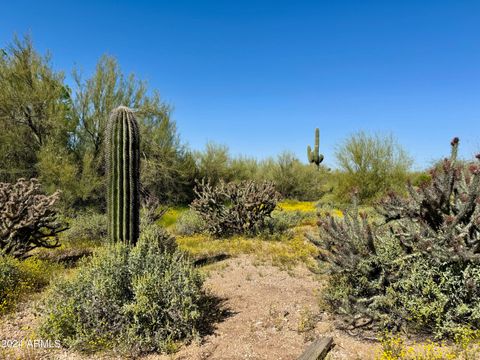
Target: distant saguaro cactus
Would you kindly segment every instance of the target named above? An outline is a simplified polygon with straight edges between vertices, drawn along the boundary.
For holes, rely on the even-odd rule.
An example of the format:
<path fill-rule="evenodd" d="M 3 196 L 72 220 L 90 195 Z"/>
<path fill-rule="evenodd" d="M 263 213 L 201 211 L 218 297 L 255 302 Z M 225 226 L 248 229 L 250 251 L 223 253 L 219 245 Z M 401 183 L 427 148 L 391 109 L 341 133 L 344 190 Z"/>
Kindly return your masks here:
<path fill-rule="evenodd" d="M 323 161 L 324 157 L 322 154 L 319 154 L 319 130 L 317 127 L 315 130 L 315 143 L 313 152 L 310 146 L 307 147 L 307 149 L 308 161 L 313 164 L 315 164 L 318 168 L 320 164 Z"/>
<path fill-rule="evenodd" d="M 107 123 L 106 132 L 107 193 L 108 230 L 110 239 L 114 241 L 122 241 L 134 245 L 139 237 L 139 213 L 140 203 L 139 166 L 140 162 L 138 125 L 132 110 L 123 105 L 113 110 Z"/>

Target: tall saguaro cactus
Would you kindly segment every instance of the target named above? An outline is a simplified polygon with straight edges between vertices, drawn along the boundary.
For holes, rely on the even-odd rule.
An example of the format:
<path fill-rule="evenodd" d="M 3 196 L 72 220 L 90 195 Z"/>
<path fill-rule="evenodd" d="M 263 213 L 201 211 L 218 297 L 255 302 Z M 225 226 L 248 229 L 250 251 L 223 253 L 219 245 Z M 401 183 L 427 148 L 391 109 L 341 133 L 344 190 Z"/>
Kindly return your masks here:
<path fill-rule="evenodd" d="M 113 241 L 122 241 L 134 245 L 139 237 L 139 209 L 140 205 L 139 180 L 139 166 L 140 162 L 138 125 L 132 110 L 123 105 L 113 110 L 107 123 L 106 132 L 107 195 L 109 237 Z"/>
<path fill-rule="evenodd" d="M 319 130 L 317 127 L 315 130 L 315 143 L 313 152 L 310 146 L 307 147 L 307 149 L 308 161 L 313 164 L 315 164 L 318 168 L 320 164 L 323 161 L 324 157 L 322 154 L 319 154 Z"/>

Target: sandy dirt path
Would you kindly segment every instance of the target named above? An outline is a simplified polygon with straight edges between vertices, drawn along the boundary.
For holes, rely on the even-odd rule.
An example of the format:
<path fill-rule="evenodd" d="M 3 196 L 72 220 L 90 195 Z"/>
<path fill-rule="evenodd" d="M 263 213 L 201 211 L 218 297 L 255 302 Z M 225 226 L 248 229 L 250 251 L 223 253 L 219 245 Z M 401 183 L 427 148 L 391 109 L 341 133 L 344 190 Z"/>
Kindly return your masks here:
<path fill-rule="evenodd" d="M 210 359 L 214 360 L 257 359 L 285 360 L 296 359 L 317 336 L 333 336 L 336 345 L 326 359 L 372 359 L 379 344 L 366 341 L 360 341 L 334 328 L 332 320 L 327 314 L 320 311 L 318 294 L 321 282 L 304 266 L 298 266 L 291 270 L 282 270 L 277 267 L 256 263 L 253 257 L 241 256 L 224 260 L 213 265 L 205 284 L 206 289 L 220 301 L 221 320 L 214 324 L 210 332 L 198 341 L 182 347 L 173 355 L 150 355 L 142 357 L 143 360 L 197 360 Z M 29 338 L 38 318 L 33 313 L 30 305 L 22 307 L 16 312 L 2 319 L 0 326 L 0 339 L 21 339 Z M 85 356 L 67 351 L 30 349 L 26 350 L 3 350 L 1 357 L 8 359 L 116 359 L 121 357 L 106 355 Z"/>

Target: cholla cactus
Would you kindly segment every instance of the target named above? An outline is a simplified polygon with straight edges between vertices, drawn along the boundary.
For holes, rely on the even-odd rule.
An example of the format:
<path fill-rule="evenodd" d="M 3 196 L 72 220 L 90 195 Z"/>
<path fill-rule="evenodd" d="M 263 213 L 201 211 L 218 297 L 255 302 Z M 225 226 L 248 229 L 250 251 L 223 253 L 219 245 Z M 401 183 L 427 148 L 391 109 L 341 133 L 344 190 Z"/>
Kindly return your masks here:
<path fill-rule="evenodd" d="M 57 235 L 68 228 L 57 221 L 54 206 L 60 195 L 58 191 L 49 196 L 40 193 L 40 185 L 37 179 L 28 180 L 21 178 L 15 184 L 5 183 L 0 183 L 0 250 L 17 258 L 26 258 L 31 250 L 38 247 L 51 248 L 60 246 Z"/>
<path fill-rule="evenodd" d="M 344 316 L 343 321 L 346 322 L 341 326 L 349 329 L 368 327 L 372 326 L 374 321 L 379 319 L 381 315 L 378 310 L 377 302 L 381 299 L 384 292 L 383 284 L 388 274 L 383 271 L 379 271 L 381 263 L 377 253 L 376 232 L 366 213 L 358 211 L 357 193 L 353 194 L 353 203 L 350 209 L 344 210 L 344 217 L 339 219 L 329 213 L 323 217 L 319 217 L 318 225 L 320 229 L 320 234 L 306 233 L 307 238 L 319 247 L 319 259 L 328 262 L 331 281 L 325 295 L 328 303 Z M 337 291 L 338 279 L 343 279 L 348 283 L 351 290 L 350 296 L 336 296 L 331 294 Z"/>
<path fill-rule="evenodd" d="M 308 236 L 311 241 L 327 251 L 321 253 L 321 257 L 327 260 L 335 266 L 345 268 L 346 266 L 355 267 L 359 261 L 361 259 L 368 255 L 376 255 L 375 241 L 375 233 L 371 225 L 368 221 L 367 213 L 359 212 L 358 209 L 356 193 L 353 197 L 353 203 L 351 208 L 344 210 L 344 219 L 338 220 L 328 212 L 324 218 L 319 218 L 318 224 L 323 230 L 325 235 L 320 242 L 316 237 Z"/>
<path fill-rule="evenodd" d="M 224 183 L 222 180 L 217 186 L 211 186 L 210 183 L 203 181 L 198 183 L 194 191 L 197 197 L 191 204 L 191 208 L 199 214 L 206 224 L 207 231 L 216 236 L 224 236 L 234 234 L 247 234 L 252 235 L 262 228 L 265 224 L 265 220 L 270 216 L 271 212 L 275 209 L 279 196 L 272 182 L 267 182 L 257 183 L 253 181 L 243 181 L 239 183 Z"/>
<path fill-rule="evenodd" d="M 139 230 L 140 193 L 139 174 L 140 169 L 139 138 L 138 125 L 132 110 L 123 105 L 113 110 L 107 124 L 106 135 L 106 146 L 108 214 L 108 225 L 109 235 L 112 241 L 121 241 L 135 245 L 138 238 Z"/>
<path fill-rule="evenodd" d="M 387 223 L 391 223 L 393 232 L 408 254 L 418 251 L 432 254 L 439 261 L 456 261 L 471 260 L 480 263 L 480 154 L 476 156 L 476 161 L 467 165 L 459 163 L 457 158 L 459 139 L 455 137 L 451 143 L 451 154 L 449 159 L 444 159 L 442 164 L 431 170 L 431 180 L 418 188 L 409 185 L 409 198 L 405 199 L 393 194 L 381 203 L 378 209 L 385 217 Z"/>
<path fill-rule="evenodd" d="M 343 315 L 349 329 L 380 326 L 393 331 L 411 323 L 416 327 L 435 331 L 437 335 L 453 334 L 460 329 L 464 330 L 466 326 L 476 330 L 480 329 L 480 317 L 478 313 L 480 281 L 479 271 L 480 259 L 480 154 L 469 165 L 457 160 L 459 140 L 455 138 L 451 143 L 451 156 L 431 171 L 429 180 L 416 187 L 409 185 L 409 196 L 405 198 L 392 193 L 377 206 L 377 211 L 384 217 L 385 223 L 377 227 L 367 220 L 367 216 L 357 212 L 355 201 L 352 212 L 346 212 L 344 219 L 339 220 L 329 216 L 319 219 L 320 232 L 318 237 L 311 239 L 320 246 L 321 257 L 328 262 L 331 273 L 328 285 L 324 292 L 327 301 L 337 313 Z"/>

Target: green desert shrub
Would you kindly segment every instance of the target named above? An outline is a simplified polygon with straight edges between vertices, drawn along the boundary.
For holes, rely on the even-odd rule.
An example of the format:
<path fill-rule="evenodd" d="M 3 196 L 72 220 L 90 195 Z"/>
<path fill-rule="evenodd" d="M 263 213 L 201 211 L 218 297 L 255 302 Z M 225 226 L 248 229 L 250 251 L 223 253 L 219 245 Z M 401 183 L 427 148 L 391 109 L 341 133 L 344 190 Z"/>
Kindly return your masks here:
<path fill-rule="evenodd" d="M 77 215 L 75 218 L 69 219 L 70 227 L 63 235 L 63 239 L 70 242 L 81 241 L 95 241 L 105 239 L 107 236 L 107 215 L 94 212 L 86 212 Z"/>
<path fill-rule="evenodd" d="M 404 318 L 409 320 L 406 325 L 414 330 L 429 331 L 438 336 L 455 336 L 469 330 L 480 330 L 480 266 L 476 264 L 457 264 L 447 263 L 434 265 L 428 258 L 420 256 L 404 263 L 401 270 L 408 271 L 408 276 L 401 277 L 390 286 L 388 290 L 387 299 L 395 308 L 399 318 Z"/>
<path fill-rule="evenodd" d="M 360 203 L 371 203 L 385 195 L 389 191 L 404 191 L 406 181 L 408 177 L 408 171 L 413 161 L 393 136 L 369 135 L 363 132 L 359 132 L 349 137 L 337 147 L 335 154 L 340 171 L 334 191 L 338 202 L 348 202 L 352 191 L 357 190 Z"/>
<path fill-rule="evenodd" d="M 327 186 L 326 180 L 329 173 L 325 167 L 302 163 L 295 154 L 287 151 L 283 152 L 274 158 L 269 158 L 259 161 L 254 158 L 239 156 L 233 157 L 230 153 L 228 147 L 209 142 L 203 151 L 195 153 L 196 163 L 198 168 L 197 179 L 207 179 L 213 187 L 222 181 L 227 182 L 238 182 L 252 180 L 260 182 L 265 181 L 270 181 L 274 183 L 277 191 L 285 198 L 312 201 L 317 200 L 330 191 L 331 186 Z"/>
<path fill-rule="evenodd" d="M 6 254 L 0 255 L 0 314 L 4 313 L 13 308 L 23 294 L 36 291 L 47 285 L 55 274 L 60 270 L 61 266 L 57 264 L 52 263 L 32 257 L 22 261 Z"/>
<path fill-rule="evenodd" d="M 143 243 L 154 244 L 162 251 L 173 252 L 177 249 L 177 245 L 174 237 L 172 236 L 166 231 L 162 228 L 154 224 L 149 224 L 151 225 L 146 226 L 142 229 L 141 236 Z"/>
<path fill-rule="evenodd" d="M 62 340 L 62 345 L 84 351 L 94 351 L 102 349 L 113 349 L 134 354 L 159 351 L 169 351 L 177 341 L 193 339 L 202 321 L 202 278 L 183 253 L 176 250 L 167 252 L 168 244 L 172 244 L 171 236 L 161 230 L 149 229 L 152 231 L 144 231 L 134 248 L 121 243 L 110 245 L 96 253 L 90 261 L 84 260 L 75 277 L 63 281 L 52 287 L 44 305 L 45 319 L 39 331 L 46 337 Z"/>
<path fill-rule="evenodd" d="M 259 163 L 258 172 L 256 178 L 258 179 L 272 181 L 275 185 L 276 189 L 284 198 L 293 199 L 304 201 L 314 201 L 319 199 L 326 194 L 329 190 L 326 183 L 328 172 L 326 168 L 322 166 L 318 167 L 310 164 L 303 164 L 293 153 L 287 152 L 283 152 L 275 159 L 268 159 Z"/>
<path fill-rule="evenodd" d="M 182 212 L 177 221 L 175 225 L 175 229 L 176 233 L 180 235 L 184 235 L 188 236 L 200 233 L 204 230 L 205 224 L 199 214 L 191 209 L 187 209 L 189 210 Z"/>
<path fill-rule="evenodd" d="M 19 260 L 16 259 L 8 255 L 3 255 L 5 256 L 0 256 L 0 314 L 4 312 L 10 308 L 15 302 L 19 296 L 21 285 L 22 276 L 21 272 L 19 268 Z"/>
<path fill-rule="evenodd" d="M 275 234 L 281 234 L 285 232 L 290 229 L 302 224 L 305 221 L 315 216 L 315 213 L 309 212 L 305 212 L 297 210 L 292 211 L 274 210 L 271 215 L 266 221 L 266 228 L 268 233 Z"/>
<path fill-rule="evenodd" d="M 377 210 L 383 219 L 383 224 L 372 224 L 367 214 L 358 212 L 357 207 L 352 211 L 346 211 L 343 220 L 329 216 L 320 219 L 320 236 L 312 240 L 321 248 L 321 257 L 330 264 L 330 283 L 325 292 L 325 298 L 335 312 L 342 315 L 348 328 L 374 328 L 378 329 L 428 331 L 439 337 L 452 337 L 465 332 L 480 330 L 480 167 L 477 160 L 468 164 L 457 162 L 458 138 L 452 141 L 452 156 L 430 172 L 430 179 L 418 187 L 408 186 L 409 196 L 402 197 L 392 193 L 379 203 Z"/>

